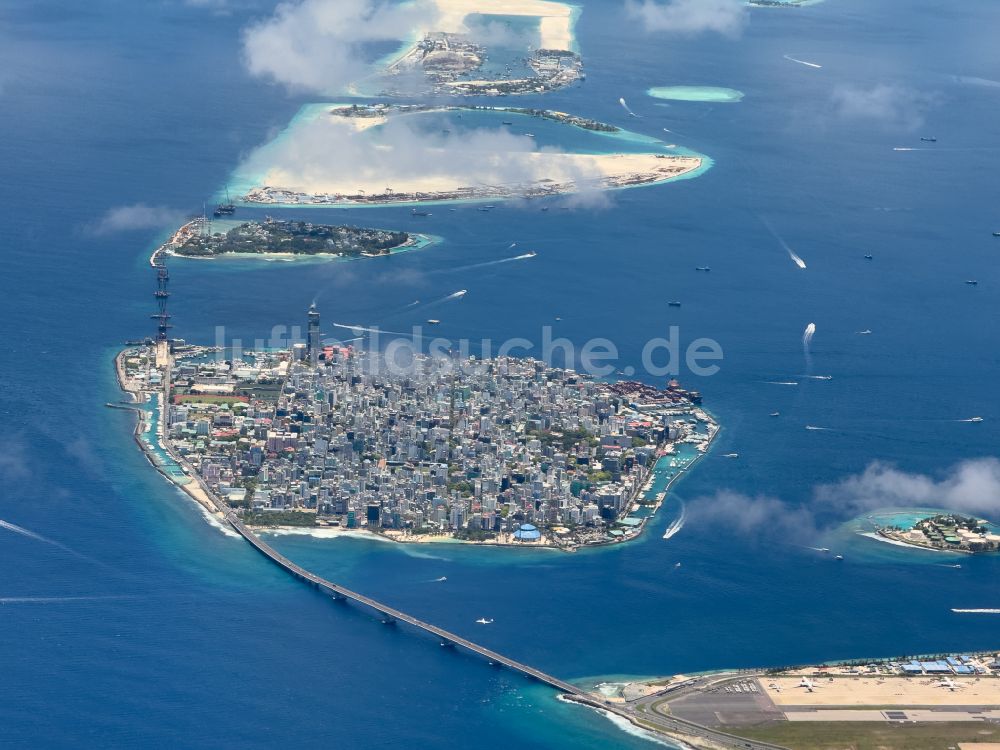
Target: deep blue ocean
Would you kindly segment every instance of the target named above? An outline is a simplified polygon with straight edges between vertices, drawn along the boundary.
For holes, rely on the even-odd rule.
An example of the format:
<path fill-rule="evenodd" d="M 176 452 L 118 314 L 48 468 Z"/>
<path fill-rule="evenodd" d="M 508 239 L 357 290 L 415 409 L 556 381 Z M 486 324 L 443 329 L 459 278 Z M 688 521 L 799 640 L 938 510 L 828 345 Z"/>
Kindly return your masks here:
<path fill-rule="evenodd" d="M 741 37 L 645 35 L 615 1 L 587 2 L 576 29 L 588 79 L 571 90 L 504 103 L 546 106 L 612 122 L 708 154 L 716 164 L 699 179 L 614 193 L 605 208 L 563 211 L 501 205 L 488 214 L 466 207 L 415 220 L 405 208 L 339 211 L 337 220 L 427 231 L 444 238 L 437 246 L 367 263 L 175 263 L 171 265 L 175 335 L 212 344 L 217 326 L 247 341 L 267 336 L 273 325 L 304 325 L 304 310 L 317 296 L 324 319 L 402 329 L 431 315 L 399 313 L 400 305 L 469 289 L 464 299 L 435 307 L 443 336 L 538 340 L 543 324 L 575 342 L 602 335 L 617 343 L 623 364 L 636 363 L 644 342 L 679 324 L 683 342 L 711 336 L 725 348 L 721 372 L 710 378 L 683 377 L 724 425 L 716 445 L 682 482 L 642 541 L 574 554 L 280 537 L 278 549 L 325 576 L 562 677 L 574 680 L 1000 647 L 996 618 L 953 614 L 950 607 L 1000 607 L 1000 557 L 963 558 L 961 570 L 931 564 L 927 556 L 847 536 L 841 563 L 784 539 L 693 519 L 670 541 L 660 537 L 679 506 L 722 490 L 779 498 L 791 510 L 810 503 L 816 485 L 839 482 L 881 459 L 910 472 L 942 477 L 960 460 L 997 455 L 1000 250 L 999 86 L 1000 66 L 995 44 L 1000 8 L 994 0 L 836 0 L 791 10 L 755 10 Z M 201 3 L 7 0 L 0 5 L 0 315 L 5 341 L 0 380 L 0 519 L 36 536 L 0 528 L 0 745 L 7 747 L 246 747 L 591 748 L 648 746 L 591 711 L 558 702 L 550 690 L 317 595 L 205 521 L 198 509 L 152 470 L 132 441 L 133 416 L 103 406 L 119 399 L 111 359 L 122 341 L 151 333 L 152 283 L 147 257 L 167 226 L 103 233 L 94 229 L 111 208 L 141 203 L 196 213 L 224 184 L 238 162 L 313 100 L 249 77 L 240 61 L 240 29 L 272 8 L 263 3 L 219 15 Z M 881 83 L 920 93 L 924 123 L 838 116 L 830 102 L 837 87 L 873 88 Z M 647 87 L 672 85 L 725 86 L 745 92 L 739 104 L 671 103 L 645 97 Z M 815 322 L 811 367 L 833 380 L 806 380 L 801 336 Z M 531 261 L 465 268 L 510 256 L 510 242 L 539 252 Z M 761 218 L 809 264 L 798 270 Z M 823 526 L 849 521 L 833 503 L 818 515 Z M 619 96 L 641 117 L 629 119 Z"/>

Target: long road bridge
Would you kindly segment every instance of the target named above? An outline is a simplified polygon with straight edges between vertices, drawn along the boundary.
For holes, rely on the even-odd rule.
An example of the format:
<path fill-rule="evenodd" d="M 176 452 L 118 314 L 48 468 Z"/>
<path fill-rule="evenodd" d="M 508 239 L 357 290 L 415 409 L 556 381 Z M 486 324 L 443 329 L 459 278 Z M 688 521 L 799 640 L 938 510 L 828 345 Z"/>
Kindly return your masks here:
<path fill-rule="evenodd" d="M 512 659 L 476 643 L 316 575 L 285 557 L 255 534 L 239 518 L 233 510 L 220 501 L 194 468 L 182 457 L 175 454 L 164 439 L 163 446 L 167 452 L 201 488 L 212 504 L 236 532 L 270 560 L 297 578 L 338 600 L 350 600 L 379 613 L 386 622 L 402 622 L 439 638 L 442 645 L 457 646 L 484 657 L 492 664 L 502 665 L 552 687 L 567 695 L 570 700 L 617 715 L 633 723 L 664 734 L 688 746 L 710 750 L 788 750 L 783 747 L 759 741 L 749 740 L 676 717 L 653 713 L 624 704 L 611 702 L 540 670 Z M 164 374 L 163 401 L 160 417 L 164 436 L 167 406 L 170 402 L 170 356 L 166 355 L 167 363 Z"/>
<path fill-rule="evenodd" d="M 626 704 L 609 702 L 574 685 L 526 664 L 519 662 L 453 633 L 426 622 L 380 602 L 327 580 L 294 563 L 257 536 L 228 508 L 225 513 L 226 521 L 245 539 L 265 556 L 294 576 L 336 599 L 356 602 L 380 614 L 386 622 L 402 622 L 437 637 L 443 645 L 457 646 L 484 657 L 492 664 L 502 665 L 548 685 L 567 695 L 571 700 L 612 713 L 696 747 L 707 748 L 742 748 L 746 750 L 786 750 L 780 746 L 745 739 L 679 718 L 637 711 Z"/>

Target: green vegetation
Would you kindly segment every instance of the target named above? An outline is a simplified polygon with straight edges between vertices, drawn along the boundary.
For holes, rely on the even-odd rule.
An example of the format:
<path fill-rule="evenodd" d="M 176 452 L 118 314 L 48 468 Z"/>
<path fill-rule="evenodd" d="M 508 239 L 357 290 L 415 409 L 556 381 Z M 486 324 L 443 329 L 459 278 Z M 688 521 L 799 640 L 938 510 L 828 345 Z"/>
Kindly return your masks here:
<path fill-rule="evenodd" d="M 300 527 L 312 527 L 316 525 L 316 514 L 297 511 L 274 511 L 272 512 L 249 512 L 243 514 L 242 519 L 247 525 L 263 527 L 293 526 Z"/>
<path fill-rule="evenodd" d="M 261 254 L 286 253 L 306 255 L 335 254 L 351 257 L 366 255 L 387 255 L 392 248 L 399 247 L 411 239 L 407 233 L 386 230 L 315 224 L 309 222 L 268 220 L 263 223 L 252 221 L 241 224 L 223 233 L 190 236 L 172 249 L 176 254 L 191 257 L 211 257 L 229 253 Z"/>
<path fill-rule="evenodd" d="M 599 442 L 596 437 L 584 429 L 560 431 L 526 430 L 525 434 L 526 438 L 536 438 L 546 446 L 553 446 L 564 452 L 569 452 L 579 443 L 583 443 L 590 447 L 596 446 Z"/>
<path fill-rule="evenodd" d="M 248 398 L 241 396 L 227 396 L 213 395 L 191 394 L 175 394 L 173 398 L 175 404 L 184 403 L 200 403 L 216 405 L 224 405 L 245 404 Z"/>
<path fill-rule="evenodd" d="M 883 722 L 787 722 L 748 728 L 725 728 L 730 732 L 747 738 L 771 742 L 798 750 L 944 750 L 961 742 L 988 742 L 1000 739 L 1000 728 L 993 728 L 980 722 L 929 722 L 918 724 L 891 724 Z"/>
<path fill-rule="evenodd" d="M 495 534 L 491 531 L 467 528 L 454 531 L 454 538 L 469 541 L 485 541 L 495 538 Z"/>

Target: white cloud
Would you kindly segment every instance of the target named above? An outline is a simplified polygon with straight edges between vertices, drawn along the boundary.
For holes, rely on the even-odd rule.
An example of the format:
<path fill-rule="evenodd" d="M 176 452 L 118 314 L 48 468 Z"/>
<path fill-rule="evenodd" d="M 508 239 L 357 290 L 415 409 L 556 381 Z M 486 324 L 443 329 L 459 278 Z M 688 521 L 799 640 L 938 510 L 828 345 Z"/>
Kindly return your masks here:
<path fill-rule="evenodd" d="M 915 130 L 923 124 L 925 114 L 936 102 L 938 97 L 901 86 L 886 84 L 877 84 L 871 87 L 844 85 L 836 86 L 831 95 L 831 102 L 835 115 L 845 120 L 864 121 L 873 122 L 891 129 Z"/>
<path fill-rule="evenodd" d="M 0 481 L 7 483 L 27 478 L 29 474 L 27 449 L 21 439 L 5 438 L 0 443 Z"/>
<path fill-rule="evenodd" d="M 429 191 L 460 186 L 519 185 L 547 179 L 584 186 L 597 180 L 601 174 L 597 166 L 586 158 L 562 157 L 558 150 L 537 147 L 533 139 L 500 130 L 477 128 L 463 129 L 433 115 L 392 117 L 375 132 L 358 133 L 346 118 L 324 116 L 300 125 L 291 133 L 252 154 L 241 170 L 244 174 L 262 176 L 264 184 L 313 193 L 381 192 L 386 188 Z M 594 201 L 600 198 L 587 195 L 577 199 Z"/>
<path fill-rule="evenodd" d="M 110 210 L 98 221 L 89 228 L 93 234 L 107 234 L 124 231 L 132 231 L 156 228 L 161 228 L 182 222 L 184 217 L 183 212 L 163 206 L 152 206 L 141 203 L 132 205 L 117 207 Z"/>
<path fill-rule="evenodd" d="M 996 517 L 1000 516 L 1000 461 L 994 457 L 961 462 L 941 478 L 903 472 L 888 464 L 876 462 L 870 465 L 862 474 L 851 477 L 837 484 L 820 486 L 816 492 L 816 500 L 820 505 L 845 510 L 854 514 L 878 508 L 897 506 L 928 506 Z"/>
<path fill-rule="evenodd" d="M 993 520 L 1000 520 L 1000 460 L 991 457 L 960 462 L 940 477 L 904 472 L 887 463 L 873 462 L 861 473 L 835 483 L 815 487 L 810 498 L 802 504 L 792 505 L 770 496 L 751 496 L 730 490 L 721 490 L 712 495 L 698 498 L 688 506 L 690 521 L 702 521 L 734 529 L 745 535 L 761 538 L 783 538 L 803 542 L 816 538 L 827 524 L 836 524 L 878 509 L 897 507 L 930 507 L 978 515 Z"/>
<path fill-rule="evenodd" d="M 714 32 L 728 36 L 736 36 L 741 32 L 747 21 L 747 10 L 743 0 L 668 0 L 661 2 L 654 0 L 626 0 L 625 7 L 628 18 L 641 24 L 646 32 L 669 32 L 681 34 L 695 34 L 705 32 Z"/>
<path fill-rule="evenodd" d="M 338 93 L 348 84 L 365 76 L 370 66 L 363 55 L 365 43 L 407 39 L 414 29 L 426 24 L 436 15 L 436 5 L 428 0 L 417 0 L 407 3 L 392 3 L 376 0 L 303 0 L 281 3 L 270 18 L 252 25 L 244 31 L 243 46 L 245 64 L 252 74 L 272 79 L 293 89 L 330 94 Z"/>

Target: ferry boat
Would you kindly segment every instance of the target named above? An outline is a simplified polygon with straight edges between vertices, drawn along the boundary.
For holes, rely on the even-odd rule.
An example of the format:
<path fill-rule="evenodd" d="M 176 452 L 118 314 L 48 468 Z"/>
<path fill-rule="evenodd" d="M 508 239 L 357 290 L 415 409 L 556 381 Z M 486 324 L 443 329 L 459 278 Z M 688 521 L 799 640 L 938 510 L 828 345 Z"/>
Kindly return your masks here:
<path fill-rule="evenodd" d="M 969 419 L 969 422 L 976 423 L 980 423 L 984 421 L 985 420 L 981 417 L 977 416 Z"/>
<path fill-rule="evenodd" d="M 431 216 L 431 213 L 424 211 L 419 211 L 415 208 L 411 210 L 411 215 L 418 217 L 427 217 Z"/>
<path fill-rule="evenodd" d="M 506 126 L 510 126 L 513 125 L 512 121 L 502 121 L 501 124 Z"/>
<path fill-rule="evenodd" d="M 873 259 L 873 255 L 871 254 L 865 254 L 864 258 L 867 260 L 871 260 Z"/>
<path fill-rule="evenodd" d="M 227 188 L 226 195 L 226 203 L 217 205 L 213 212 L 213 217 L 218 217 L 226 215 L 233 215 L 235 212 L 235 205 L 232 203 Z"/>
<path fill-rule="evenodd" d="M 675 307 L 680 307 L 681 303 L 678 301 L 668 301 L 668 306 Z"/>
<path fill-rule="evenodd" d="M 425 322 L 430 325 L 439 325 L 441 321 L 437 319 L 429 319 Z"/>
<path fill-rule="evenodd" d="M 971 286 L 975 286 L 978 285 L 978 281 L 973 279 L 972 279 L 964 281 L 966 282 L 964 283 Z"/>
<path fill-rule="evenodd" d="M 1000 231 L 995 231 L 992 233 L 994 237 L 1000 237 Z"/>
<path fill-rule="evenodd" d="M 710 267 L 705 266 L 695 267 L 695 271 L 708 272 L 711 270 Z"/>
<path fill-rule="evenodd" d="M 923 142 L 937 142 L 937 138 L 935 137 L 922 137 L 919 139 Z"/>

